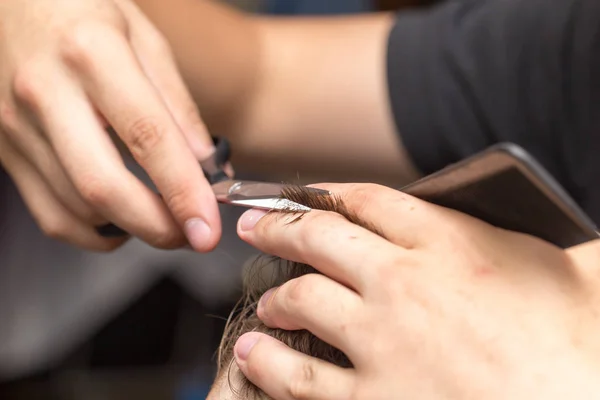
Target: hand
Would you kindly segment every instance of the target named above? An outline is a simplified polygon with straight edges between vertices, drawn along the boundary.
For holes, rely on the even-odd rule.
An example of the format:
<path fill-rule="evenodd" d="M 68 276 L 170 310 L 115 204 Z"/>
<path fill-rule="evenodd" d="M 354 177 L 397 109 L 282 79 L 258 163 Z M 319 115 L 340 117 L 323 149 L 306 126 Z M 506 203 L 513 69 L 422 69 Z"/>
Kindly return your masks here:
<path fill-rule="evenodd" d="M 423 202 L 395 190 L 373 185 L 318 185 L 341 195 L 348 207 L 367 223 L 380 229 L 386 239 L 349 222 L 337 214 L 312 210 L 296 223 L 288 224 L 288 216 L 269 214 L 259 219 L 254 210 L 242 216 L 238 231 L 243 239 L 266 253 L 313 266 L 325 275 L 305 275 L 265 294 L 258 308 L 258 315 L 268 326 L 290 330 L 305 329 L 344 352 L 354 364 L 354 369 L 342 369 L 293 351 L 270 337 L 259 333 L 246 333 L 236 344 L 236 361 L 241 370 L 251 381 L 277 400 L 300 399 L 535 399 L 596 398 L 600 392 L 600 331 L 598 317 L 600 301 L 600 251 L 593 258 L 580 258 L 533 237 L 498 229 L 466 215 Z"/>
<path fill-rule="evenodd" d="M 99 250 L 109 250 L 121 244 L 124 239 L 106 239 L 97 235 L 93 227 L 111 222 L 156 247 L 171 248 L 182 246 L 188 241 L 196 250 L 207 251 L 214 248 L 220 237 L 221 229 L 216 200 L 196 160 L 209 156 L 214 146 L 181 79 L 166 42 L 130 0 L 5 0 L 0 3 L 0 155 L 0 162 L 12 177 L 33 216 L 46 234 L 84 248 Z M 115 145 L 105 130 L 112 127 L 138 163 L 145 169 L 162 195 L 162 199 L 127 170 Z"/>

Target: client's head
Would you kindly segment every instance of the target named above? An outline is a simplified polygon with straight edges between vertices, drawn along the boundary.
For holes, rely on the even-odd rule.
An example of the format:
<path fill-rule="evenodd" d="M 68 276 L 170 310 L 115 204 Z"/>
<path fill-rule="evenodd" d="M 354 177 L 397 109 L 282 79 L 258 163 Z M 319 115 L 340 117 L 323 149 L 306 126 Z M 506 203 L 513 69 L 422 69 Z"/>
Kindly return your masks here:
<path fill-rule="evenodd" d="M 233 348 L 238 338 L 248 332 L 259 332 L 267 334 L 279 340 L 291 348 L 303 353 L 346 368 L 353 366 L 345 354 L 306 331 L 287 331 L 269 328 L 261 322 L 256 313 L 258 302 L 263 294 L 269 289 L 280 285 L 292 279 L 308 274 L 318 272 L 309 265 L 297 263 L 266 255 L 261 255 L 246 268 L 243 289 L 243 296 L 230 318 L 225 329 L 218 354 L 218 375 L 208 400 L 265 400 L 270 398 L 245 378 L 234 363 Z M 350 221 L 377 233 L 375 229 L 368 226 L 347 209 L 342 199 L 332 195 L 318 195 L 301 187 L 291 186 L 283 191 L 283 197 L 311 208 L 339 213 Z M 297 220 L 303 215 L 299 214 Z"/>

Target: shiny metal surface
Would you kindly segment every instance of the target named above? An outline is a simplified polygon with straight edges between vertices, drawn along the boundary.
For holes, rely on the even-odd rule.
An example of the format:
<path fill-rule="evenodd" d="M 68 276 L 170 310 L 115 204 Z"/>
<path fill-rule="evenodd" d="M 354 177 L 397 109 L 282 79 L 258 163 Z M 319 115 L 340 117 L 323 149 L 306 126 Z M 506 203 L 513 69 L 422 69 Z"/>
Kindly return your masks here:
<path fill-rule="evenodd" d="M 268 210 L 272 209 L 299 212 L 307 212 L 311 210 L 310 208 L 295 202 L 280 197 L 285 184 L 251 181 L 229 180 L 216 183 L 212 186 L 218 202 Z M 309 190 L 322 195 L 326 195 L 330 193 L 329 191 L 313 188 L 306 188 Z"/>

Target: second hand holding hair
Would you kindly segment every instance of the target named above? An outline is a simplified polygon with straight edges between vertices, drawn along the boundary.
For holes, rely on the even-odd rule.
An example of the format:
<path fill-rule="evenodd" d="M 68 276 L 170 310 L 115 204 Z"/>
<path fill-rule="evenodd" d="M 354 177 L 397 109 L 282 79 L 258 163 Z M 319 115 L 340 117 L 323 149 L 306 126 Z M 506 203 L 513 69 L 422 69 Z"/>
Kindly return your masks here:
<path fill-rule="evenodd" d="M 241 217 L 238 228 L 240 237 L 267 254 L 310 265 L 324 275 L 307 274 L 291 280 L 266 293 L 258 304 L 257 315 L 267 327 L 308 331 L 344 353 L 354 368 L 342 368 L 285 347 L 267 334 L 256 332 L 244 333 L 235 344 L 234 353 L 237 366 L 246 377 L 276 400 L 308 399 L 327 400 L 346 398 L 390 399 L 401 396 L 413 399 L 451 398 L 534 399 L 595 398 L 600 389 L 600 338 L 597 311 L 600 306 L 598 252 L 588 251 L 592 258 L 581 257 L 582 248 L 563 250 L 534 237 L 499 229 L 469 216 L 421 201 L 395 190 L 374 185 L 354 184 L 346 185 L 317 185 L 340 196 L 350 213 L 378 230 L 373 232 L 334 212 L 313 210 L 291 225 L 287 215 L 258 215 L 254 209 Z"/>

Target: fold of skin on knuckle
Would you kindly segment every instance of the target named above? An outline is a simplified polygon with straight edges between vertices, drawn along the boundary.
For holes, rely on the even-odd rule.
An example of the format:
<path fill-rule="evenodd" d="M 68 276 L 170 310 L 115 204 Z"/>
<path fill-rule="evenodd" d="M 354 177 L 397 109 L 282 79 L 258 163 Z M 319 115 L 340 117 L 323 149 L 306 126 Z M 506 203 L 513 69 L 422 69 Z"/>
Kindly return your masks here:
<path fill-rule="evenodd" d="M 318 363 L 312 359 L 307 359 L 302 362 L 300 366 L 296 371 L 289 383 L 288 392 L 289 396 L 293 399 L 300 400 L 309 400 L 315 393 L 315 383 L 318 372 Z"/>
<path fill-rule="evenodd" d="M 163 249 L 175 249 L 180 247 L 186 243 L 185 238 L 181 232 L 169 226 L 154 226 L 155 231 L 149 233 L 149 239 L 147 239 L 148 243 L 153 247 Z"/>
<path fill-rule="evenodd" d="M 289 319 L 299 313 L 306 313 L 307 307 L 310 312 L 310 304 L 314 302 L 309 300 L 312 291 L 311 284 L 313 280 L 300 277 L 289 281 L 279 288 L 273 294 L 269 300 L 263 313 L 266 317 L 267 321 L 262 320 L 269 326 L 273 327 L 276 326 L 282 329 L 294 330 L 299 328 L 296 324 Z"/>
<path fill-rule="evenodd" d="M 127 128 L 125 134 L 125 140 L 131 153 L 138 162 L 143 163 L 155 154 L 156 150 L 162 141 L 166 131 L 165 127 L 159 122 L 157 118 L 151 117 L 142 117 L 132 122 Z"/>
<path fill-rule="evenodd" d="M 108 210 L 121 213 L 127 210 L 115 210 L 113 200 L 116 197 L 125 197 L 122 195 L 114 195 L 121 190 L 120 185 L 113 183 L 122 181 L 117 178 L 112 178 L 110 174 L 100 175 L 91 173 L 79 175 L 76 181 L 76 185 L 83 199 L 96 210 Z M 146 230 L 144 239 L 153 247 L 167 249 L 179 247 L 186 242 L 181 232 L 177 231 L 171 224 L 164 222 L 157 218 L 151 224 L 144 224 L 144 229 Z"/>
<path fill-rule="evenodd" d="M 33 213 L 36 221 L 41 230 L 46 236 L 56 240 L 64 241 L 68 241 L 69 237 L 70 237 L 68 224 L 65 219 L 61 213 L 51 212 L 44 213 L 41 216 L 39 212 L 37 213 Z"/>
<path fill-rule="evenodd" d="M 111 45 L 114 45 L 115 40 L 124 40 L 123 33 L 113 26 L 95 21 L 84 20 L 75 23 L 64 31 L 59 42 L 59 53 L 66 65 L 79 72 L 88 73 L 92 72 L 101 61 L 100 55 L 107 57 L 111 50 Z"/>
<path fill-rule="evenodd" d="M 281 297 L 279 293 L 284 286 L 277 287 L 268 300 L 266 304 L 259 303 L 259 305 L 257 308 L 257 314 L 258 318 L 262 320 L 268 326 L 274 325 L 274 323 L 271 319 L 271 316 L 276 315 L 277 313 L 278 304 L 281 302 Z"/>
<path fill-rule="evenodd" d="M 17 116 L 15 108 L 11 105 L 9 101 L 4 99 L 0 99 L 0 133 L 4 133 L 8 137 L 15 135 L 19 125 Z"/>
<path fill-rule="evenodd" d="M 365 209 L 371 207 L 376 198 L 378 203 L 388 203 L 392 206 L 398 204 L 404 207 L 412 208 L 424 202 L 406 193 L 383 185 L 369 183 L 359 184 L 352 184 L 349 189 L 343 191 L 343 196 L 347 203 L 352 204 L 353 211 L 359 214 L 363 213 Z"/>
<path fill-rule="evenodd" d="M 75 177 L 75 184 L 77 189 L 85 202 L 95 208 L 104 209 L 111 206 L 111 194 L 119 190 L 117 186 L 109 182 L 114 182 L 119 180 L 114 180 L 106 174 L 92 173 L 85 173 Z"/>
<path fill-rule="evenodd" d="M 44 106 L 44 88 L 46 85 L 43 72 L 44 67 L 41 61 L 35 60 L 31 60 L 22 64 L 15 72 L 12 81 L 12 91 L 17 102 L 21 103 L 31 109 L 35 112 L 39 112 Z"/>
<path fill-rule="evenodd" d="M 294 312 L 305 305 L 305 300 L 314 294 L 314 282 L 315 284 L 314 274 L 311 274 L 290 280 L 284 285 L 286 287 L 284 299 L 286 300 L 279 302 L 284 311 L 289 312 Z"/>
<path fill-rule="evenodd" d="M 166 204 L 171 211 L 173 215 L 177 216 L 186 220 L 185 214 L 189 214 L 189 210 L 195 208 L 193 204 L 190 204 L 190 200 L 196 198 L 193 194 L 193 188 L 183 182 L 172 182 L 168 187 L 161 191 Z M 192 218 L 192 215 L 188 216 Z"/>
<path fill-rule="evenodd" d="M 168 41 L 162 33 L 154 28 L 152 24 L 143 24 L 151 29 L 143 29 L 143 35 L 139 35 L 137 38 L 151 58 L 173 59 L 173 53 L 170 45 Z"/>
<path fill-rule="evenodd" d="M 348 189 L 343 191 L 343 198 L 347 200 L 352 206 L 354 212 L 358 214 L 362 214 L 365 209 L 372 203 L 372 199 L 377 196 L 380 186 L 375 184 L 368 184 L 352 184 Z"/>
<path fill-rule="evenodd" d="M 195 155 L 204 158 L 210 154 L 214 148 L 214 144 L 208 132 L 206 125 L 202 120 L 197 106 L 189 97 L 188 95 L 184 94 L 185 98 L 180 100 L 185 104 L 181 107 L 182 111 L 180 113 L 178 106 L 174 111 L 175 117 L 179 125 L 188 138 L 192 141 L 191 145 L 194 146 L 196 143 L 201 146 L 197 151 L 202 153 Z"/>
<path fill-rule="evenodd" d="M 390 199 L 398 198 L 399 199 L 408 199 L 412 197 L 400 191 L 382 185 L 371 183 L 354 183 L 344 185 L 340 191 L 340 193 L 348 203 L 352 204 L 354 211 L 359 213 L 372 204 L 374 200 L 383 198 Z"/>
<path fill-rule="evenodd" d="M 75 204 L 76 211 L 74 210 L 78 216 L 82 219 L 82 221 L 90 224 L 94 226 L 98 226 L 107 223 L 106 219 L 99 213 L 87 204 Z"/>

